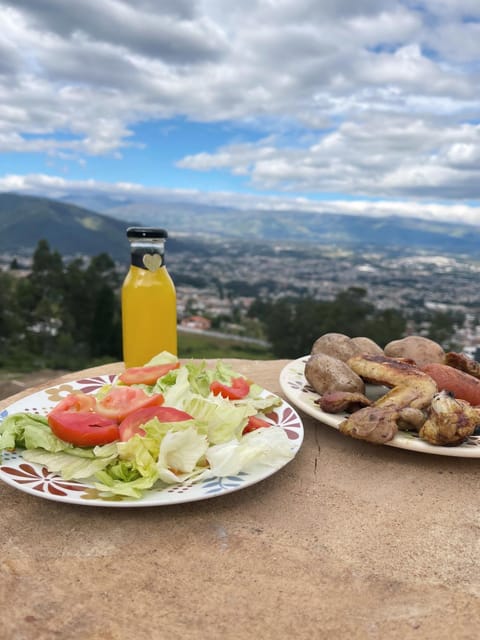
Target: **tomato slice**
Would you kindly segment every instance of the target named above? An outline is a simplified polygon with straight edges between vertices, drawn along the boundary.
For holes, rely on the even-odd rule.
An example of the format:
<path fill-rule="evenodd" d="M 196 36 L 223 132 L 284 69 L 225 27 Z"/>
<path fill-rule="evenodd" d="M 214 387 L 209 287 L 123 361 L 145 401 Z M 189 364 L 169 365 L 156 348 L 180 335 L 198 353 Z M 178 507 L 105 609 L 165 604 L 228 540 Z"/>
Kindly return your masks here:
<path fill-rule="evenodd" d="M 218 381 L 213 381 L 210 385 L 210 390 L 216 395 L 221 395 L 222 397 L 234 400 L 242 399 L 248 395 L 250 388 L 249 382 L 244 377 L 235 377 L 237 378 L 232 378 L 230 386 L 223 384 Z"/>
<path fill-rule="evenodd" d="M 69 411 L 73 412 L 84 411 L 89 411 L 95 409 L 96 400 L 94 396 L 85 394 L 81 392 L 76 393 L 71 393 L 56 404 L 51 411 Z"/>
<path fill-rule="evenodd" d="M 121 421 L 130 413 L 140 408 L 154 405 L 157 406 L 162 404 L 164 399 L 162 394 L 147 395 L 142 389 L 125 386 L 120 386 L 116 387 L 112 387 L 107 394 L 96 403 L 96 409 L 98 413 L 113 420 Z"/>
<path fill-rule="evenodd" d="M 162 422 L 178 422 L 192 419 L 191 415 L 174 407 L 160 406 L 152 406 L 139 409 L 129 414 L 119 425 L 119 433 L 121 441 L 126 441 L 137 434 L 142 436 L 146 433 L 141 427 L 141 425 L 156 417 Z"/>
<path fill-rule="evenodd" d="M 264 428 L 271 427 L 272 424 L 256 416 L 250 416 L 248 420 L 247 424 L 243 430 L 242 435 L 256 430 L 260 428 Z"/>
<path fill-rule="evenodd" d="M 172 370 L 180 367 L 180 362 L 158 365 L 152 365 L 141 367 L 132 367 L 127 369 L 119 376 L 119 380 L 125 385 L 142 384 L 152 385 L 156 383 L 157 380 L 165 375 Z"/>
<path fill-rule="evenodd" d="M 107 444 L 119 439 L 119 430 L 116 422 L 95 412 L 89 411 L 65 411 L 51 411 L 47 417 L 52 432 L 59 438 L 64 441 L 80 447 L 93 446 Z"/>

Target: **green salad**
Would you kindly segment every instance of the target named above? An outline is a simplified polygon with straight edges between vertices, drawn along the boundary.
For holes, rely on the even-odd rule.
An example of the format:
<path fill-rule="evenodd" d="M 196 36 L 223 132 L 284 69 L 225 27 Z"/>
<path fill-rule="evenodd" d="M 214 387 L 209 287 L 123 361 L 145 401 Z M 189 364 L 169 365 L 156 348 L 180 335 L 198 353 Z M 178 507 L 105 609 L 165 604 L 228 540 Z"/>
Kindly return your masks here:
<path fill-rule="evenodd" d="M 67 480 L 78 480 L 91 484 L 106 495 L 116 495 L 139 498 L 148 490 L 162 488 L 169 484 L 200 481 L 211 477 L 232 476 L 258 465 L 276 466 L 291 459 L 294 455 L 285 431 L 268 420 L 267 414 L 283 403 L 281 399 L 268 393 L 220 361 L 210 369 L 205 362 L 180 361 L 170 353 L 162 352 L 143 367 L 128 369 L 111 384 L 103 387 L 95 394 L 73 393 L 63 399 L 45 416 L 28 413 L 18 413 L 7 416 L 0 424 L 0 451 L 22 448 L 22 457 L 27 461 L 40 464 Z"/>

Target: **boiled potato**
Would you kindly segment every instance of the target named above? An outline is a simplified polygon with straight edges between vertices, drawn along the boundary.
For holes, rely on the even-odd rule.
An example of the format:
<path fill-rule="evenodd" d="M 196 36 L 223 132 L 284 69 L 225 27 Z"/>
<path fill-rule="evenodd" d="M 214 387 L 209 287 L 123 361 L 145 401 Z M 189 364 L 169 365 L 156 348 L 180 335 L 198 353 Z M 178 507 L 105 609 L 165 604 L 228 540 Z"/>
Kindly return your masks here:
<path fill-rule="evenodd" d="M 381 347 L 369 338 L 365 337 L 355 337 L 351 339 L 354 344 L 360 348 L 363 354 L 376 355 L 383 355 L 384 353 Z"/>
<path fill-rule="evenodd" d="M 420 336 L 408 336 L 402 339 L 393 341 L 385 346 L 384 352 L 386 356 L 397 358 L 406 358 L 412 360 L 420 367 L 430 363 L 444 363 L 445 353 L 442 347 L 437 343 L 427 338 Z"/>
<path fill-rule="evenodd" d="M 364 393 L 365 387 L 363 380 L 344 362 L 337 358 L 321 353 L 311 355 L 305 366 L 305 377 L 309 383 L 317 393 L 322 394 L 328 391 L 344 391 Z"/>
<path fill-rule="evenodd" d="M 318 338 L 314 343 L 311 352 L 312 355 L 320 353 L 333 357 L 345 362 L 351 357 L 357 355 L 361 355 L 362 351 L 360 347 L 353 342 L 351 338 L 343 334 L 337 333 L 327 333 Z"/>

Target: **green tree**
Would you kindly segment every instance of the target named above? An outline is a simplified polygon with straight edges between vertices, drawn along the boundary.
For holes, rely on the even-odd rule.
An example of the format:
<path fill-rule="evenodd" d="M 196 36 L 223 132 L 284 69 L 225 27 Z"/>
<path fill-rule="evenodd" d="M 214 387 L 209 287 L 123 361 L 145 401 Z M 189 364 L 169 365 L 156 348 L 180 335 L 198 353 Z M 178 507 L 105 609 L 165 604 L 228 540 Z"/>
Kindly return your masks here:
<path fill-rule="evenodd" d="M 370 318 L 375 310 L 374 305 L 367 300 L 367 292 L 364 288 L 358 287 L 351 287 L 346 290 L 338 293 L 335 299 L 328 309 L 328 331 L 341 333 L 352 337 L 364 335 Z"/>
<path fill-rule="evenodd" d="M 401 312 L 395 309 L 386 309 L 375 312 L 366 323 L 365 328 L 364 335 L 370 338 L 383 348 L 389 342 L 397 339 L 405 334 L 406 328 L 406 318 Z"/>
<path fill-rule="evenodd" d="M 120 304 L 118 292 L 120 281 L 120 277 L 116 269 L 116 265 L 108 254 L 103 253 L 92 258 L 87 266 L 81 258 L 71 262 L 66 268 L 64 299 L 65 303 L 65 326 L 70 326 L 78 348 L 84 353 L 96 357 L 109 356 L 117 358 L 121 356 L 121 335 Z"/>
<path fill-rule="evenodd" d="M 252 304 L 249 315 L 260 318 L 264 322 L 265 333 L 275 355 L 281 358 L 295 358 L 309 353 L 316 339 L 326 333 L 341 333 L 351 337 L 360 336 L 370 337 L 381 346 L 402 334 L 405 328 L 405 319 L 401 313 L 392 309 L 377 311 L 367 298 L 367 292 L 364 288 L 352 287 L 339 293 L 333 301 L 316 300 L 311 298 L 289 299 L 285 298 L 270 302 L 258 301 Z"/>
<path fill-rule="evenodd" d="M 21 315 L 18 310 L 16 292 L 17 279 L 8 272 L 0 270 L 0 366 L 4 366 L 8 360 L 13 348 L 17 343 L 17 336 L 21 333 L 22 329 Z"/>
<path fill-rule="evenodd" d="M 433 340 L 445 346 L 445 348 L 454 348 L 454 346 L 451 342 L 455 325 L 462 326 L 465 320 L 464 314 L 451 311 L 434 311 L 429 318 L 429 322 L 428 337 Z"/>
<path fill-rule="evenodd" d="M 50 249 L 47 241 L 40 240 L 33 255 L 31 273 L 25 277 L 15 277 L 9 273 L 0 272 L 0 365 L 6 366 L 9 362 L 16 367 L 20 365 L 23 369 L 45 367 L 79 368 L 98 358 L 121 358 L 121 319 L 119 293 L 120 276 L 111 257 L 104 253 L 89 260 L 77 259 L 65 264 L 59 253 Z"/>
<path fill-rule="evenodd" d="M 90 339 L 90 332 L 91 320 L 93 312 L 93 303 L 91 285 L 87 280 L 85 274 L 86 266 L 83 259 L 79 258 L 70 262 L 65 268 L 65 274 L 63 290 L 63 324 L 64 330 L 70 334 L 75 342 L 76 348 L 84 355 L 88 354 Z"/>
<path fill-rule="evenodd" d="M 94 357 L 109 356 L 113 356 L 120 359 L 122 354 L 121 343 L 121 325 L 118 306 L 118 301 L 112 288 L 107 283 L 98 289 L 94 302 L 94 310 L 91 324 L 90 337 L 90 352 Z"/>
<path fill-rule="evenodd" d="M 61 324 L 62 289 L 63 279 L 63 262 L 59 252 L 52 252 L 46 240 L 40 240 L 33 255 L 32 266 L 30 274 L 19 281 L 17 289 L 17 308 L 21 311 L 24 331 L 20 339 L 19 348 L 28 355 L 38 354 L 40 358 L 39 365 L 47 364 L 42 358 L 47 357 L 51 353 L 52 341 Z"/>
<path fill-rule="evenodd" d="M 267 337 L 272 346 L 273 353 L 279 357 L 296 358 L 298 353 L 297 335 L 295 329 L 295 309 L 294 304 L 286 299 L 281 299 L 271 305 L 271 307 L 265 318 Z"/>

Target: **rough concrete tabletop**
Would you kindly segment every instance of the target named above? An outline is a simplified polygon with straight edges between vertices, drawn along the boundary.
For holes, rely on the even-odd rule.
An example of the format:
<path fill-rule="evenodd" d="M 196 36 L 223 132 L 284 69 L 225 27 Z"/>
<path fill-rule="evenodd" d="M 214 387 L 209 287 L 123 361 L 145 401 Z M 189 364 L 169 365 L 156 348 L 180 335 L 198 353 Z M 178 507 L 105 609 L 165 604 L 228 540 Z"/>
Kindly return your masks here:
<path fill-rule="evenodd" d="M 480 587 L 480 494 L 477 490 L 479 460 L 422 454 L 353 440 L 299 412 L 304 420 L 305 441 L 295 459 L 270 478 L 235 493 L 193 503 L 140 509 L 117 509 L 70 505 L 37 498 L 0 484 L 0 514 L 2 526 L 0 565 L 1 638 L 5 640 L 99 640 L 272 639 L 477 639 L 480 635 L 478 624 Z M 239 371 L 280 396 L 279 373 L 287 361 L 228 360 Z M 119 364 L 81 372 L 81 376 L 119 371 Z M 80 376 L 77 372 L 40 386 L 44 388 Z M 0 409 L 37 387 L 0 402 Z"/>

